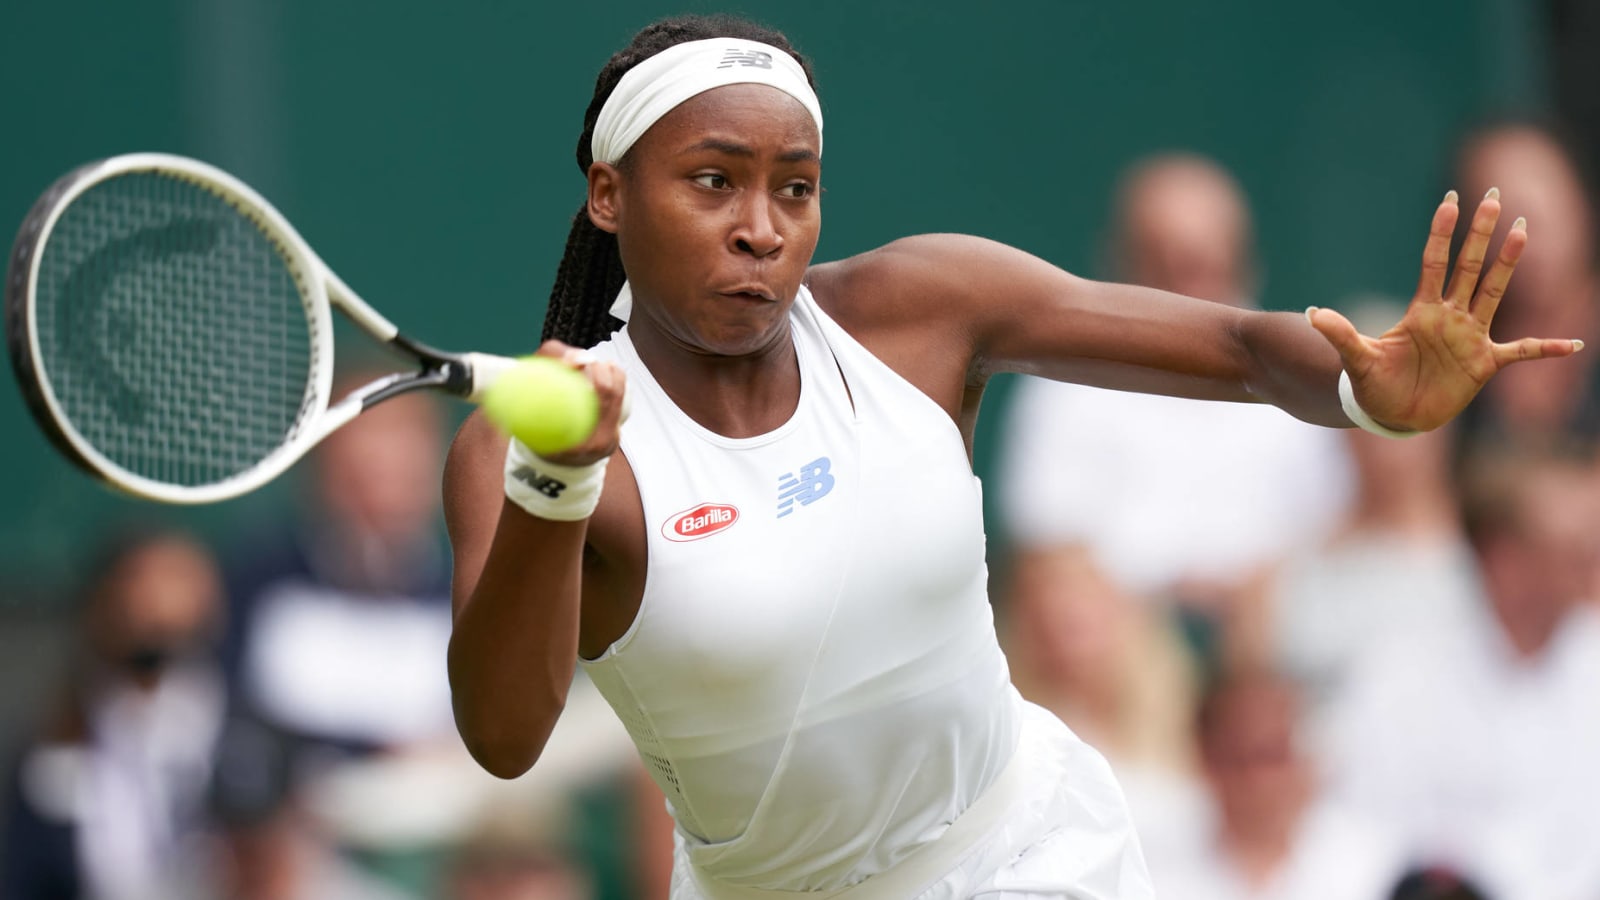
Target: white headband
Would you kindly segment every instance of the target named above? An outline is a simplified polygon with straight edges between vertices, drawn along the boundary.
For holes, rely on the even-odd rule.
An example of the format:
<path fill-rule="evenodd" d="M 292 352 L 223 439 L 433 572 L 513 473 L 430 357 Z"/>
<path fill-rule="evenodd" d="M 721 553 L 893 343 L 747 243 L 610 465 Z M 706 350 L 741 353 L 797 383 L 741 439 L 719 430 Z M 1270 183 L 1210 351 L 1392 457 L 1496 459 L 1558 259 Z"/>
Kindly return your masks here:
<path fill-rule="evenodd" d="M 817 125 L 820 149 L 822 118 L 819 101 L 798 62 L 788 53 L 763 43 L 735 38 L 718 38 L 677 44 L 636 65 L 622 76 L 597 118 L 591 145 L 593 161 L 615 164 L 654 123 L 684 101 L 713 88 L 733 84 L 753 83 L 768 85 L 789 94 L 805 106 Z"/>

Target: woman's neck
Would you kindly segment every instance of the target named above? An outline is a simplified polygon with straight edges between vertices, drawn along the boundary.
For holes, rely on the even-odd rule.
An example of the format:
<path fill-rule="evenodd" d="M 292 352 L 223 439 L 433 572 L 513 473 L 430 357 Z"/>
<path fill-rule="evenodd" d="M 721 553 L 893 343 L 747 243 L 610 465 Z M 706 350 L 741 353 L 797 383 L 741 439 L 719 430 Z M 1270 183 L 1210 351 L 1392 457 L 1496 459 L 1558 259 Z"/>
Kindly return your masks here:
<path fill-rule="evenodd" d="M 800 367 L 789 328 L 785 328 L 765 345 L 746 355 L 716 355 L 692 349 L 650 327 L 629 330 L 634 347 L 644 365 L 675 405 L 699 425 L 714 433 L 733 438 L 753 437 L 770 432 L 790 420 L 798 406 L 801 386 Z"/>

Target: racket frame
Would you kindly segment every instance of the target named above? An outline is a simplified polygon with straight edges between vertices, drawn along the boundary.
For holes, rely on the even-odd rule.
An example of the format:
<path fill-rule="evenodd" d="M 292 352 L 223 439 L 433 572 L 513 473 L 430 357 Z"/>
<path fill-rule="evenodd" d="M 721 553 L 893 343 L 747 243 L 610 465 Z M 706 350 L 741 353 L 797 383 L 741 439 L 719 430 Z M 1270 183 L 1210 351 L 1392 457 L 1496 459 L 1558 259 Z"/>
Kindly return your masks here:
<path fill-rule="evenodd" d="M 40 197 L 26 217 L 13 246 L 5 287 L 5 324 L 12 363 L 30 411 L 59 451 L 105 483 L 132 496 L 169 504 L 205 504 L 232 498 L 254 491 L 279 476 L 320 441 L 370 407 L 402 393 L 424 389 L 440 390 L 476 403 L 489 384 L 516 361 L 487 353 L 445 353 L 401 335 L 397 327 L 358 295 L 323 262 L 281 213 L 252 188 L 223 170 L 192 158 L 162 153 L 132 153 L 88 163 L 63 176 Z M 227 478 L 204 485 L 177 485 L 138 475 L 103 455 L 73 424 L 37 364 L 43 357 L 37 327 L 36 295 L 40 254 L 60 216 L 80 194 L 109 179 L 135 172 L 153 172 L 185 181 L 215 195 L 249 220 L 275 245 L 294 279 L 313 331 L 312 360 L 307 394 L 286 441 L 254 465 Z M 335 403 L 331 401 L 335 351 L 331 310 L 335 307 L 370 337 L 418 361 L 419 371 L 394 373 L 356 388 Z"/>

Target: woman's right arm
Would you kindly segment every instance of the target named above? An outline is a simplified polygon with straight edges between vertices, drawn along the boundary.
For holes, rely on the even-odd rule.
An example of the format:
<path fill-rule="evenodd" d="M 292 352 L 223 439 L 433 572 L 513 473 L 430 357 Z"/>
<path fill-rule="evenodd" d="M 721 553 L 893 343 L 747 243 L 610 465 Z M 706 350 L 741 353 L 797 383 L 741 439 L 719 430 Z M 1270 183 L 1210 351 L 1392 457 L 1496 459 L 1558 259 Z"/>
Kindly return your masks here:
<path fill-rule="evenodd" d="M 454 559 L 452 586 L 454 625 L 447 656 L 456 725 L 470 753 L 487 771 L 501 778 L 516 778 L 536 761 L 563 707 L 576 663 L 581 562 L 587 523 L 540 520 L 504 498 L 503 467 L 508 439 L 475 412 L 460 429 L 447 458 L 444 476 L 445 513 Z"/>
<path fill-rule="evenodd" d="M 577 662 L 583 569 L 590 520 L 556 521 L 534 516 L 506 498 L 504 472 L 508 439 L 476 411 L 461 427 L 447 457 L 443 481 L 444 509 L 453 555 L 452 593 L 454 622 L 447 658 L 456 725 L 470 754 L 489 772 L 504 779 L 519 776 L 538 759 L 563 707 Z M 603 419 L 591 441 L 558 459 L 562 462 L 588 462 L 608 456 L 615 449 L 621 374 L 603 363 L 589 372 L 602 396 Z"/>

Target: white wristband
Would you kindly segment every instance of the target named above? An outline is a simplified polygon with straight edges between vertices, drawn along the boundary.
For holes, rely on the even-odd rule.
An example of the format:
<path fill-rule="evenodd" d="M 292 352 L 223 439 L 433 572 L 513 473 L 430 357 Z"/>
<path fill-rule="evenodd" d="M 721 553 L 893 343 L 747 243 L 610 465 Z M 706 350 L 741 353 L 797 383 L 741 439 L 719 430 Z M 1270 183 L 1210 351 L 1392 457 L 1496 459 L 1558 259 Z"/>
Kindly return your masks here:
<path fill-rule="evenodd" d="M 506 497 L 535 517 L 556 521 L 577 521 L 589 517 L 597 507 L 604 483 L 604 476 L 609 456 L 585 466 L 563 466 L 549 462 L 536 455 L 521 442 L 513 438 L 509 442 L 504 471 L 504 486 Z"/>
<path fill-rule="evenodd" d="M 1390 438 L 1409 438 L 1421 433 L 1417 431 L 1401 431 L 1389 428 L 1377 422 L 1361 408 L 1354 397 L 1352 385 L 1348 373 L 1341 370 L 1338 387 L 1339 396 L 1343 410 L 1349 419 L 1356 425 L 1367 432 Z"/>

